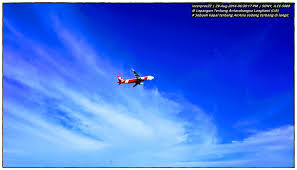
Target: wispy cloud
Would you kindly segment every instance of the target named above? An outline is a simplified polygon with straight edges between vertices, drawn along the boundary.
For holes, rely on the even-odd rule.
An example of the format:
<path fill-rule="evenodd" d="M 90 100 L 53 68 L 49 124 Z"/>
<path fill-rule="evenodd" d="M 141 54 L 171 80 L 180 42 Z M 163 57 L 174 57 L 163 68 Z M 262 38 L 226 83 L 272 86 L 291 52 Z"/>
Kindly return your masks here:
<path fill-rule="evenodd" d="M 11 32 L 5 32 L 4 43 L 4 105 L 4 166 L 280 166 L 293 166 L 293 126 L 287 126 L 256 133 L 242 140 L 226 144 L 218 143 L 217 127 L 210 116 L 197 106 L 185 100 L 176 100 L 168 97 L 157 89 L 147 89 L 141 86 L 133 89 L 116 85 L 115 74 L 122 71 L 100 60 L 100 53 L 92 49 L 84 38 L 75 36 L 70 28 L 64 27 L 58 17 L 53 17 L 49 22 L 54 23 L 52 28 L 61 43 L 64 49 L 53 49 L 42 42 L 30 39 L 19 31 L 5 18 L 4 27 Z M 16 51 L 14 44 L 20 45 Z M 19 37 L 13 39 L 7 37 Z M 27 46 L 22 45 L 25 41 Z M 79 158 L 77 162 L 72 161 Z"/>

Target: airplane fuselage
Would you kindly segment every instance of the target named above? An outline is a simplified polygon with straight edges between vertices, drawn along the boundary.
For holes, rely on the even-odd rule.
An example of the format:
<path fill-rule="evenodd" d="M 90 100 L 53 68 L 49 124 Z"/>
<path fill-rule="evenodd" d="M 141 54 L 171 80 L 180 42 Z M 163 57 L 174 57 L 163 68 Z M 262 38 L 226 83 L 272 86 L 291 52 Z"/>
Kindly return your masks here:
<path fill-rule="evenodd" d="M 146 77 L 141 77 L 141 79 L 133 78 L 135 79 L 128 79 L 123 82 L 124 83 L 139 83 L 146 80 L 150 80 L 149 79 L 148 77 L 150 76 L 144 76 Z"/>
<path fill-rule="evenodd" d="M 124 80 L 126 79 L 124 79 L 119 76 L 117 76 L 118 80 L 118 83 L 119 85 L 123 83 L 135 83 L 135 85 L 133 87 L 137 86 L 139 84 L 144 84 L 140 82 L 148 80 L 152 80 L 155 78 L 152 76 L 147 76 L 141 77 L 135 72 L 136 71 L 132 69 L 132 70 L 134 73 L 136 78 L 130 79 Z"/>
<path fill-rule="evenodd" d="M 140 84 L 142 81 L 151 80 L 155 78 L 152 76 L 147 76 L 141 77 L 137 79 L 138 78 L 129 79 L 125 80 L 118 76 L 119 82 L 118 81 L 119 84 L 124 83 L 133 83 Z"/>

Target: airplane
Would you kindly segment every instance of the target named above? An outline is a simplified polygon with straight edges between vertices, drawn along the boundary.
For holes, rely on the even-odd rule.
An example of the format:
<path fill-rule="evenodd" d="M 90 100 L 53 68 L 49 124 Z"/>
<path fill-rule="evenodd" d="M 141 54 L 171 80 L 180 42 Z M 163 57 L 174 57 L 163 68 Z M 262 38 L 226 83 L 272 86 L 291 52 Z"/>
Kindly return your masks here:
<path fill-rule="evenodd" d="M 138 75 L 134 69 L 131 70 L 133 71 L 136 78 L 132 79 L 129 79 L 125 80 L 119 76 L 117 76 L 118 80 L 119 80 L 118 83 L 119 85 L 123 83 L 135 83 L 135 85 L 133 87 L 137 86 L 138 84 L 142 85 L 143 84 L 142 82 L 147 80 L 151 80 L 155 78 L 153 76 L 149 76 L 141 77 Z"/>

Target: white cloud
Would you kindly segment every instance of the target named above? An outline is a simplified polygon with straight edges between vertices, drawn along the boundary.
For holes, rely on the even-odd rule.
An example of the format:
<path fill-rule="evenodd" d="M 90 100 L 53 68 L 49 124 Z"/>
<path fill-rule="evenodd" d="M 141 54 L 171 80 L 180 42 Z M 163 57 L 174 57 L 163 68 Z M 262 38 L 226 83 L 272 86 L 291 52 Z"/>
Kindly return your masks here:
<path fill-rule="evenodd" d="M 164 151 L 161 156 L 166 156 L 171 159 L 176 159 L 172 166 L 190 166 L 199 167 L 203 166 L 210 167 L 208 166 L 223 167 L 221 166 L 232 167 L 234 166 L 239 167 L 275 167 L 273 166 L 282 167 L 294 167 L 294 147 L 294 126 L 284 126 L 282 127 L 273 129 L 261 132 L 258 132 L 246 138 L 241 141 L 233 141 L 232 143 L 218 144 L 213 144 L 206 147 L 202 145 L 195 145 L 180 146 L 173 148 Z M 180 158 L 176 156 L 185 155 L 187 157 Z M 160 164 L 160 166 L 166 166 L 167 161 L 165 164 Z M 177 161 L 182 159 L 184 161 Z"/>

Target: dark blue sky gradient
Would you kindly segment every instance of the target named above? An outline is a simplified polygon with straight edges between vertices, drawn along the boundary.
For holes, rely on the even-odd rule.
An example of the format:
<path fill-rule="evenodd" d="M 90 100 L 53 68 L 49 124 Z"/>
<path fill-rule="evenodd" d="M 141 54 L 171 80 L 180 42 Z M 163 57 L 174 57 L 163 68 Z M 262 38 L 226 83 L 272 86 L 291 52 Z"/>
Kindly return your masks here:
<path fill-rule="evenodd" d="M 191 18 L 191 4 L 178 3 L 174 4 L 164 3 L 154 4 L 139 3 L 135 4 L 93 3 L 74 4 L 70 3 L 58 4 L 27 4 L 3 4 L 3 10 L 4 20 L 9 21 L 24 35 L 53 49 L 53 53 L 63 53 L 65 48 L 50 25 L 54 25 L 51 18 L 46 19 L 54 14 L 65 27 L 72 28 L 73 33 L 78 37 L 83 37 L 91 48 L 100 54 L 102 60 L 109 63 L 114 67 L 126 71 L 122 73 L 110 73 L 110 76 L 121 74 L 122 78 L 132 78 L 133 74 L 130 69 L 134 68 L 141 76 L 153 75 L 155 80 L 145 83 L 144 88 L 149 89 L 156 88 L 167 97 L 174 99 L 181 97 L 193 104 L 198 106 L 211 116 L 216 126 L 221 144 L 246 138 L 253 131 L 263 131 L 294 123 L 294 6 L 281 12 L 290 12 L 291 18 Z M 10 39 L 4 34 L 12 31 L 6 27 L 3 27 L 4 39 L 3 49 L 8 49 L 13 46 L 16 51 L 23 45 L 18 44 L 5 44 L 5 38 Z M 63 60 L 68 61 L 70 66 L 73 59 L 71 55 L 64 55 Z M 179 117 L 187 119 L 193 116 L 181 113 Z M 24 55 L 28 61 L 35 56 Z M 30 54 L 29 48 L 26 54 Z"/>
<path fill-rule="evenodd" d="M 50 11 L 65 20 L 64 24 L 75 27 L 77 34 L 87 31 L 90 36 L 86 37 L 92 46 L 103 54 L 107 60 L 111 60 L 113 65 L 127 69 L 127 76 L 132 76 L 129 69 L 133 66 L 141 75 L 152 74 L 156 77 L 153 83 L 147 83 L 146 87 L 156 86 L 162 91 L 169 93 L 176 93 L 181 94 L 195 104 L 199 104 L 203 109 L 212 114 L 219 127 L 223 140 L 242 138 L 242 132 L 232 126 L 239 120 L 246 119 L 259 120 L 253 127 L 263 129 L 286 124 L 293 124 L 294 50 L 294 28 L 293 17 L 287 19 L 281 18 L 190 18 L 191 4 L 117 4 L 98 4 L 52 4 L 44 5 L 40 8 L 40 4 L 10 4 L 4 6 L 5 18 L 22 17 L 17 22 L 22 26 L 22 30 L 28 35 L 57 48 L 63 48 L 51 34 L 51 30 L 44 27 L 34 27 L 41 19 L 29 8 L 51 9 Z M 69 17 L 65 6 L 74 8 L 77 13 L 68 23 Z M 293 16 L 293 10 L 282 9 L 288 11 Z M 43 15 L 42 11 L 39 15 Z"/>
<path fill-rule="evenodd" d="M 114 56 L 115 64 L 125 68 L 133 67 L 141 73 L 155 74 L 156 78 L 153 84 L 163 91 L 170 93 L 181 93 L 194 104 L 198 104 L 204 109 L 213 114 L 215 121 L 219 124 L 223 140 L 243 138 L 241 131 L 233 127 L 234 123 L 241 119 L 259 120 L 253 127 L 259 129 L 265 129 L 284 124 L 293 124 L 294 52 L 294 31 L 293 16 L 289 19 L 279 18 L 272 19 L 268 18 L 217 18 L 211 19 L 207 18 L 190 18 L 191 4 L 89 4 L 76 6 L 83 15 L 79 20 L 89 27 L 94 39 L 98 41 L 96 47 L 105 48 L 104 51 L 108 51 L 107 56 Z"/>

